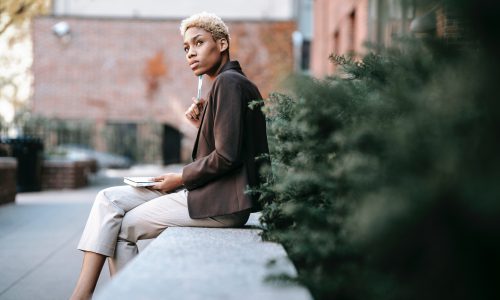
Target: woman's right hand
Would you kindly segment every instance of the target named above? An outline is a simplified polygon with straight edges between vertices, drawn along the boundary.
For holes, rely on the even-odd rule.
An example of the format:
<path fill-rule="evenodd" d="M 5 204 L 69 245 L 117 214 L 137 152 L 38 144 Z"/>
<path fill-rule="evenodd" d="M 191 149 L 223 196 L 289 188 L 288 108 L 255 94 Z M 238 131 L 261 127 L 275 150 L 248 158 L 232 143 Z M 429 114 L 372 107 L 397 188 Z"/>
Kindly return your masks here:
<path fill-rule="evenodd" d="M 191 99 L 193 100 L 193 104 L 185 111 L 185 115 L 188 121 L 197 128 L 199 128 L 201 123 L 201 121 L 200 117 L 204 107 L 206 100 L 202 98 L 198 99 L 194 97 Z"/>

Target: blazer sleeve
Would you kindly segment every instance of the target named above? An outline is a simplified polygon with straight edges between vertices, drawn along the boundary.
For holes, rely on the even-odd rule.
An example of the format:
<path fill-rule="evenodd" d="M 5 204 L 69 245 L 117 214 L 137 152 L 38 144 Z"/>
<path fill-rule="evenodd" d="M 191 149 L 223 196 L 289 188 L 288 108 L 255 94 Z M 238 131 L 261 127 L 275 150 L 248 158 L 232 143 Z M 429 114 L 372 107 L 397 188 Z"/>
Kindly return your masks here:
<path fill-rule="evenodd" d="M 182 179 L 186 188 L 191 190 L 204 185 L 209 182 L 242 165 L 242 150 L 244 107 L 245 101 L 240 84 L 233 78 L 221 76 L 216 84 L 213 98 L 214 120 L 213 131 L 215 143 L 215 148 L 209 155 L 202 157 L 187 165 L 183 169 Z"/>

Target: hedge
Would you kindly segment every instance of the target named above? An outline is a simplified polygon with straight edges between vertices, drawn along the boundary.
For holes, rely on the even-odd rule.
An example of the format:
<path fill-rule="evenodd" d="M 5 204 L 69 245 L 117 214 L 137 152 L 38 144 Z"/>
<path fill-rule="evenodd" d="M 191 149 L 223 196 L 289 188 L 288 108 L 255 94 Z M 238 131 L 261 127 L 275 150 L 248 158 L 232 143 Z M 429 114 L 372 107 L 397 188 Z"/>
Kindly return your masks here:
<path fill-rule="evenodd" d="M 263 108 L 267 117 L 272 168 L 264 171 L 265 183 L 258 189 L 248 191 L 260 193 L 264 208 L 261 220 L 266 228 L 262 237 L 283 244 L 299 271 L 298 279 L 280 278 L 306 285 L 317 299 L 476 299 L 499 298 L 500 236 L 500 105 L 497 94 L 497 80 L 500 66 L 492 29 L 482 25 L 487 22 L 491 5 L 485 1 L 462 1 L 451 2 L 466 21 L 472 34 L 468 42 L 457 45 L 438 40 L 408 40 L 379 54 L 369 54 L 361 62 L 342 57 L 332 57 L 332 63 L 339 63 L 344 73 L 329 78 L 317 79 L 305 76 L 292 79 L 291 94 L 272 94 Z M 481 10 L 475 6 L 479 3 L 486 5 Z"/>

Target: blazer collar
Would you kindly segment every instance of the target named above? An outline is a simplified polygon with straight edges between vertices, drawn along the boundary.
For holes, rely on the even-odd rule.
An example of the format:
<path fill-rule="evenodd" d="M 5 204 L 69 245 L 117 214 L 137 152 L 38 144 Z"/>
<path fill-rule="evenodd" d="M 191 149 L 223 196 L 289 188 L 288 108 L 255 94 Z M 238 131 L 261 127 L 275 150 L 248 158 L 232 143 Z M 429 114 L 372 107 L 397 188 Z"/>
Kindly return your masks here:
<path fill-rule="evenodd" d="M 230 70 L 233 70 L 243 75 L 245 75 L 244 74 L 238 61 L 228 61 L 221 69 L 218 75 L 223 72 Z"/>

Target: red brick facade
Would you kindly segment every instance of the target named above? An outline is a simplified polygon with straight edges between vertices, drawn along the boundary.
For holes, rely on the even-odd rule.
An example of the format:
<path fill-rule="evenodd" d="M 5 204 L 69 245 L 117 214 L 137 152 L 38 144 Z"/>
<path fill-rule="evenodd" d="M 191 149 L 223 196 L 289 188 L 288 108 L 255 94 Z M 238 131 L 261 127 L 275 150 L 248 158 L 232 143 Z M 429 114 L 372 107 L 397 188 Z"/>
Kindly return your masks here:
<path fill-rule="evenodd" d="M 88 184 L 88 177 L 91 171 L 93 161 L 43 161 L 41 182 L 43 190 L 58 189 L 72 189 L 84 187 Z"/>
<path fill-rule="evenodd" d="M 32 26 L 34 43 L 34 59 L 33 68 L 34 78 L 33 112 L 37 115 L 67 119 L 92 119 L 100 127 L 109 122 L 144 122 L 153 120 L 177 128 L 183 135 L 183 159 L 187 157 L 197 131 L 185 121 L 183 113 L 191 103 L 191 97 L 196 96 L 197 79 L 186 64 L 179 30 L 180 20 L 152 20 L 42 17 L 35 19 Z M 231 36 L 231 59 L 239 60 L 247 76 L 256 83 L 265 98 L 269 92 L 279 89 L 279 82 L 292 71 L 293 63 L 291 35 L 296 26 L 292 21 L 276 22 L 228 22 Z M 66 21 L 71 29 L 71 39 L 66 43 L 54 35 L 51 28 L 59 21 Z M 105 143 L 96 135 L 97 148 L 103 150 Z M 209 90 L 208 82 L 204 82 L 204 94 Z"/>
<path fill-rule="evenodd" d="M 461 25 L 461 21 L 453 10 L 451 10 L 446 6 L 441 6 L 437 7 L 436 14 L 436 32 L 437 36 L 442 38 L 450 42 L 457 42 L 463 38 L 463 29 Z"/>
<path fill-rule="evenodd" d="M 328 58 L 330 54 L 344 55 L 353 52 L 358 55 L 367 54 L 363 44 L 368 41 L 383 46 L 390 46 L 394 38 L 409 35 L 422 36 L 422 32 L 413 32 L 410 25 L 412 21 L 420 18 L 420 22 L 434 22 L 435 27 L 423 35 L 431 35 L 440 37 L 450 42 L 460 42 L 463 33 L 460 25 L 460 21 L 453 11 L 442 5 L 435 6 L 439 1 L 406 2 L 402 0 L 395 1 L 383 0 L 314 0 L 314 36 L 311 53 L 311 71 L 314 76 L 320 77 L 333 74 L 335 70 L 335 65 L 329 62 Z M 428 20 L 429 16 L 436 20 Z"/>
<path fill-rule="evenodd" d="M 335 69 L 335 65 L 329 62 L 328 58 L 331 53 L 339 55 L 345 54 L 352 52 L 360 54 L 364 54 L 363 43 L 367 40 L 368 22 L 368 0 L 315 0 L 314 5 L 314 38 L 312 43 L 311 58 L 311 71 L 314 76 L 321 77 L 333 73 Z"/>

